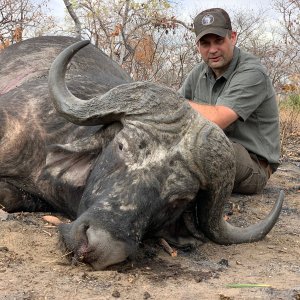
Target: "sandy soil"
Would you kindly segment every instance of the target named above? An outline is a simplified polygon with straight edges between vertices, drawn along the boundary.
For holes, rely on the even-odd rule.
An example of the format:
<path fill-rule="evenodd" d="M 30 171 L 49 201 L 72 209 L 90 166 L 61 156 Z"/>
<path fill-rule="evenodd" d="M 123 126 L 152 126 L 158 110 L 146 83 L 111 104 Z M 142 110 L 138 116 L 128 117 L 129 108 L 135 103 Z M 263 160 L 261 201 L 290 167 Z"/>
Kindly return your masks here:
<path fill-rule="evenodd" d="M 42 220 L 42 216 L 48 213 L 22 213 L 10 214 L 6 220 L 0 222 L 0 299 L 99 299 L 228 299 L 300 299 L 300 156 L 298 149 L 297 158 L 283 162 L 279 169 L 272 177 L 263 194 L 255 197 L 233 195 L 229 207 L 231 221 L 240 225 L 250 224 L 264 217 L 270 209 L 282 188 L 286 195 L 281 216 L 275 227 L 265 239 L 257 243 L 227 246 L 222 246 L 211 243 L 199 244 L 196 249 L 188 252 L 178 251 L 177 257 L 171 257 L 156 243 L 151 242 L 142 246 L 135 261 L 103 271 L 94 271 L 87 265 L 72 266 L 59 249 L 57 245 L 57 228 Z M 232 288 L 227 285 L 236 283 L 264 284 L 268 287 Z"/>

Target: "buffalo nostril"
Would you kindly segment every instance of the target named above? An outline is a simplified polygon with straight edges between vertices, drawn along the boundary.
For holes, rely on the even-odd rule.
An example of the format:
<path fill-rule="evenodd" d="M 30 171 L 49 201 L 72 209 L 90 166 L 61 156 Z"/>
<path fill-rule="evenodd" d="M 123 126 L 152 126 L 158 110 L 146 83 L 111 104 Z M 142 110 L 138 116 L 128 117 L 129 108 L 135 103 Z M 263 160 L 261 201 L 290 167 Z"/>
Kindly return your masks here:
<path fill-rule="evenodd" d="M 90 226 L 89 224 L 84 224 L 83 227 L 83 231 L 86 236 L 86 234 L 87 230 L 91 227 Z"/>
<path fill-rule="evenodd" d="M 90 225 L 86 223 L 84 223 L 80 224 L 77 228 L 77 230 L 75 226 L 74 230 L 75 228 L 75 236 L 77 241 L 79 242 L 83 240 L 87 240 L 87 238 L 86 233 L 90 226 Z"/>
<path fill-rule="evenodd" d="M 80 262 L 86 261 L 90 259 L 90 256 L 93 256 L 92 253 L 95 249 L 90 244 L 88 236 L 89 236 L 88 230 L 90 229 L 90 225 L 88 221 L 85 220 L 80 223 L 75 222 L 70 224 L 64 224 L 60 226 L 60 230 L 61 246 L 63 246 L 68 254 L 72 265 L 76 265 Z"/>

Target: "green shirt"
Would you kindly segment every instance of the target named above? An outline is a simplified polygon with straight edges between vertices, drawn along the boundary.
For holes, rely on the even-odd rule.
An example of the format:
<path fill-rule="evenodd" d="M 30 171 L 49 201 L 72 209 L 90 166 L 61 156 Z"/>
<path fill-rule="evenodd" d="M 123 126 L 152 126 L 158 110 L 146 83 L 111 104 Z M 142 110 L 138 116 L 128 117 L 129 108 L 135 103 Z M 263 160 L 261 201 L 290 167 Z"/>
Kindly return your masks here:
<path fill-rule="evenodd" d="M 261 64 L 258 58 L 236 47 L 235 46 L 233 59 L 225 73 L 220 78 L 215 79 L 211 69 L 203 62 L 194 67 L 189 74 L 179 92 L 187 99 L 200 103 L 212 105 L 222 105 L 230 108 L 238 114 L 239 118 L 224 130 L 229 139 L 244 146 L 249 152 L 253 153 L 266 160 L 271 164 L 275 171 L 279 163 L 280 151 L 279 122 L 278 108 L 274 89 L 265 69 Z"/>

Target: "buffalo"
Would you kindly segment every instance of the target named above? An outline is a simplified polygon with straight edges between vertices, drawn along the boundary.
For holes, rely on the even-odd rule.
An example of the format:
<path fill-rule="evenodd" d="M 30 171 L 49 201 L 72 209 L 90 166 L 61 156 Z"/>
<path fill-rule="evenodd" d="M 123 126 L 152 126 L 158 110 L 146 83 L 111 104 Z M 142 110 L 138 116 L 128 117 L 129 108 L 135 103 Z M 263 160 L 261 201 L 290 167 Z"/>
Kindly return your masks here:
<path fill-rule="evenodd" d="M 67 37 L 38 37 L 13 45 L 0 53 L 0 205 L 9 212 L 20 211 L 42 211 L 51 210 L 64 213 L 72 219 L 72 223 L 60 225 L 61 244 L 72 253 L 73 258 L 91 264 L 96 271 L 123 261 L 134 254 L 140 243 L 145 237 L 158 235 L 180 219 L 188 211 L 192 213 L 192 230 L 219 244 L 245 243 L 260 240 L 272 229 L 281 211 L 283 196 L 282 192 L 266 219 L 246 228 L 238 228 L 226 222 L 223 217 L 224 207 L 232 192 L 235 169 L 235 158 L 231 143 L 220 128 L 203 118 L 190 107 L 189 103 L 174 90 L 152 82 L 134 82 L 120 67 L 101 51 L 85 41 L 80 41 Z"/>

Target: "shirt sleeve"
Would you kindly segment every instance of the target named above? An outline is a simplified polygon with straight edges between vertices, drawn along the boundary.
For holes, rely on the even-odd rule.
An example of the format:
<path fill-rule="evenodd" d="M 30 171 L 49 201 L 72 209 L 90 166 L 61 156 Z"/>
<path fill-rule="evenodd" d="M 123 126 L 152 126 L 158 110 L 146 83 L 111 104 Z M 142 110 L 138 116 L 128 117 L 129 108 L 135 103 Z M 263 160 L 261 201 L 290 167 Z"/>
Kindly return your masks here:
<path fill-rule="evenodd" d="M 241 71 L 233 76 L 230 81 L 228 86 L 224 92 L 218 97 L 216 105 L 222 105 L 230 108 L 236 112 L 243 121 L 246 121 L 248 117 L 252 114 L 263 101 L 266 97 L 267 91 L 266 75 L 259 70 L 249 70 Z"/>
<path fill-rule="evenodd" d="M 195 90 L 197 86 L 197 83 L 200 77 L 203 76 L 203 66 L 202 64 L 198 64 L 190 71 L 182 86 L 178 91 L 182 96 L 189 100 L 194 100 L 195 94 Z"/>

